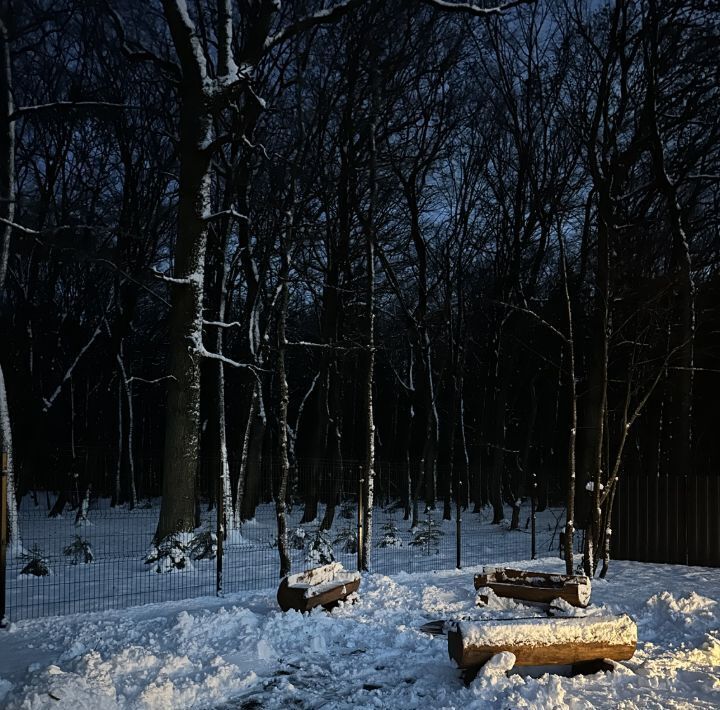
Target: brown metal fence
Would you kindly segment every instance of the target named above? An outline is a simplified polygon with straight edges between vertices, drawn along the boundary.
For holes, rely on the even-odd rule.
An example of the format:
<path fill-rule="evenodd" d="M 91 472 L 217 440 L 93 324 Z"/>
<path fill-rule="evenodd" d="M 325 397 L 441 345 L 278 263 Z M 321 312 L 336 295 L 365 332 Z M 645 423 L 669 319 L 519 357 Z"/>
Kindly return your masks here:
<path fill-rule="evenodd" d="M 613 534 L 613 554 L 615 558 L 641 561 L 709 566 L 720 566 L 720 476 L 667 476 L 627 477 L 620 480 L 614 515 Z"/>

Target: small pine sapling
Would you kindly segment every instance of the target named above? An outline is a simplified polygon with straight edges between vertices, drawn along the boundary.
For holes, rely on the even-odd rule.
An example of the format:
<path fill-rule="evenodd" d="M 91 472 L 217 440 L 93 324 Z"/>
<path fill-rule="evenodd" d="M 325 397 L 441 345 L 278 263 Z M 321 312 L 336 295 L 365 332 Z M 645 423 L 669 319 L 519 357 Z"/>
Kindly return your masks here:
<path fill-rule="evenodd" d="M 190 556 L 192 560 L 215 559 L 217 552 L 217 535 L 213 532 L 209 530 L 205 530 L 194 537 L 191 541 L 189 547 Z"/>
<path fill-rule="evenodd" d="M 428 511 L 426 519 L 420 522 L 409 545 L 420 547 L 424 555 L 439 554 L 439 544 L 440 536 L 444 535 Z"/>
<path fill-rule="evenodd" d="M 28 561 L 20 572 L 21 575 L 31 575 L 41 577 L 48 576 L 53 573 L 49 568 L 47 559 L 42 554 L 37 545 L 34 545 L 29 553 L 21 553 L 20 558 Z"/>
<path fill-rule="evenodd" d="M 307 539 L 306 531 L 302 528 L 298 526 L 288 537 L 288 545 L 290 549 L 299 550 L 304 550 L 306 545 Z"/>
<path fill-rule="evenodd" d="M 332 545 L 328 537 L 324 531 L 318 530 L 315 536 L 306 549 L 305 556 L 306 563 L 319 566 L 328 564 L 335 561 Z"/>
<path fill-rule="evenodd" d="M 357 530 L 348 525 L 340 531 L 333 541 L 334 545 L 339 546 L 340 552 L 348 554 L 353 554 L 357 553 L 357 547 L 358 543 L 357 536 Z"/>
<path fill-rule="evenodd" d="M 390 518 L 382 527 L 382 531 L 383 535 L 381 540 L 377 544 L 378 548 L 397 547 L 403 547 L 403 542 L 399 535 L 399 532 L 394 520 Z"/>
<path fill-rule="evenodd" d="M 348 520 L 352 520 L 355 516 L 355 506 L 352 500 L 345 500 L 341 503 L 340 514 L 342 518 Z"/>
<path fill-rule="evenodd" d="M 89 542 L 77 534 L 72 543 L 64 548 L 63 553 L 69 560 L 71 565 L 84 564 L 89 564 L 93 562 L 95 558 L 93 551 Z"/>
<path fill-rule="evenodd" d="M 189 534 L 176 534 L 168 536 L 158 544 L 152 547 L 144 560 L 145 564 L 154 565 L 154 571 L 158 573 L 162 573 L 187 569 L 191 569 L 192 565 L 189 552 Z"/>

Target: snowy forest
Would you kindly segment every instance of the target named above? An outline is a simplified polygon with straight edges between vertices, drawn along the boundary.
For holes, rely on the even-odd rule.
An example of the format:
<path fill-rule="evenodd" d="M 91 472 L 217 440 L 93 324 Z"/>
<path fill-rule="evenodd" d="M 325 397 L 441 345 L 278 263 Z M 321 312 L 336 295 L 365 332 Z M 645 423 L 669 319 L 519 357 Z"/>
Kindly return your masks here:
<path fill-rule="evenodd" d="M 222 506 L 227 527 L 253 520 L 258 505 L 273 503 L 282 571 L 288 573 L 286 503 L 301 505 L 305 522 L 333 515 L 340 488 L 362 479 L 365 545 L 371 545 L 375 473 L 384 470 L 409 527 L 435 507 L 446 517 L 491 506 L 493 523 L 519 527 L 522 501 L 565 507 L 566 564 L 572 573 L 575 529 L 584 531 L 584 567 L 589 574 L 610 557 L 613 507 L 619 481 L 627 477 L 717 475 L 720 460 L 716 407 L 720 394 L 720 13 L 710 0 L 540 0 L 489 7 L 450 0 L 155 0 L 4 0 L 0 6 L 0 448 L 8 454 L 11 536 L 16 505 L 28 493 L 55 492 L 55 508 L 96 495 L 128 507 L 161 498 L 155 541 L 196 528 L 199 504 Z"/>

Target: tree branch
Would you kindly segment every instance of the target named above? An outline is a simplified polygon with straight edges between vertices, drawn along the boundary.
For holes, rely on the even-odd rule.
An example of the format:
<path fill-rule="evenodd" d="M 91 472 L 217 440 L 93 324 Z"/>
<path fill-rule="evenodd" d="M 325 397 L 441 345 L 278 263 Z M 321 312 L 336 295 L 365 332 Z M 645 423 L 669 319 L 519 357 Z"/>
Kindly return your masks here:
<path fill-rule="evenodd" d="M 557 328 L 545 320 L 534 311 L 533 310 L 511 304 L 506 302 L 490 299 L 494 303 L 501 305 L 515 311 L 529 315 L 565 342 L 568 343 L 568 337 Z"/>
<path fill-rule="evenodd" d="M 225 216 L 244 221 L 249 221 L 249 217 L 246 215 L 238 212 L 233 208 L 229 208 L 229 209 L 210 214 L 203 217 L 204 221 L 211 221 Z"/>
<path fill-rule="evenodd" d="M 457 3 L 446 0 L 419 0 L 427 5 L 443 11 L 454 13 L 466 13 L 478 17 L 486 17 L 500 15 L 506 11 L 522 5 L 532 4 L 535 0 L 515 0 L 493 7 L 485 8 L 466 2 L 461 2 Z"/>
<path fill-rule="evenodd" d="M 197 276 L 193 275 L 187 277 L 179 278 L 168 276 L 154 269 L 150 269 L 151 274 L 159 279 L 168 283 L 179 285 L 186 285 L 199 284 L 200 280 Z"/>
<path fill-rule="evenodd" d="M 0 217 L 0 222 L 9 226 L 16 229 L 24 234 L 31 236 L 40 236 L 41 232 L 27 227 L 7 219 L 3 217 Z"/>
<path fill-rule="evenodd" d="M 65 383 L 70 379 L 75 368 L 85 353 L 91 346 L 101 331 L 102 327 L 102 321 L 95 329 L 90 339 L 89 340 L 80 351 L 70 366 L 66 371 L 62 379 L 50 397 L 43 399 L 43 412 L 47 412 L 60 394 Z"/>
<path fill-rule="evenodd" d="M 150 380 L 137 376 L 132 376 L 126 380 L 127 384 L 134 382 L 139 382 L 147 384 L 155 384 L 168 379 L 176 379 L 174 375 L 168 375 L 164 376 Z"/>
<path fill-rule="evenodd" d="M 213 327 L 226 328 L 237 327 L 241 327 L 244 325 L 238 321 L 231 322 L 213 321 L 204 320 L 202 325 Z"/>
<path fill-rule="evenodd" d="M 20 107 L 16 108 L 10 116 L 11 121 L 26 115 L 52 109 L 58 109 L 63 110 L 89 107 L 140 110 L 140 107 L 119 103 L 104 101 L 59 101 L 36 105 Z"/>
<path fill-rule="evenodd" d="M 181 72 L 179 66 L 171 61 L 160 57 L 135 40 L 132 42 L 138 49 L 133 49 L 128 42 L 124 21 L 116 9 L 111 6 L 110 2 L 106 0 L 105 4 L 119 40 L 122 53 L 127 58 L 132 61 L 150 61 L 173 76 L 178 82 L 181 78 Z"/>
<path fill-rule="evenodd" d="M 304 17 L 287 26 L 265 41 L 264 48 L 266 52 L 279 44 L 292 38 L 298 34 L 306 30 L 319 25 L 332 23 L 350 12 L 365 3 L 368 0 L 345 0 L 333 6 Z"/>

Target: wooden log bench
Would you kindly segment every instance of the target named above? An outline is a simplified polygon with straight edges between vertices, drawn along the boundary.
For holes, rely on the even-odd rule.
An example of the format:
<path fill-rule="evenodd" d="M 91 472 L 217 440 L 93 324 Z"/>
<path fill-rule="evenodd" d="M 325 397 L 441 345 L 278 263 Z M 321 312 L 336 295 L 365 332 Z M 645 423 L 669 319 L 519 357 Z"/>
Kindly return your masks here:
<path fill-rule="evenodd" d="M 328 610 L 359 589 L 361 576 L 359 572 L 353 572 L 345 570 L 340 562 L 336 562 L 315 568 L 296 574 L 287 576 L 282 579 L 277 594 L 277 601 L 283 611 L 294 609 L 303 613 L 319 605 Z"/>
<path fill-rule="evenodd" d="M 628 615 L 616 616 L 606 615 L 557 619 L 516 619 L 473 622 L 459 622 L 448 631 L 448 653 L 461 669 L 475 668 L 483 665 L 496 654 L 510 651 L 515 657 L 515 666 L 577 665 L 608 659 L 614 661 L 628 660 L 633 656 L 637 643 L 637 628 L 635 623 Z"/>
<path fill-rule="evenodd" d="M 591 583 L 588 577 L 500 568 L 485 568 L 482 574 L 475 575 L 474 582 L 475 589 L 490 588 L 497 596 L 516 599 L 532 603 L 549 604 L 559 597 L 573 606 L 583 608 L 589 605 L 591 593 Z M 487 603 L 487 597 L 479 596 L 479 602 Z"/>

